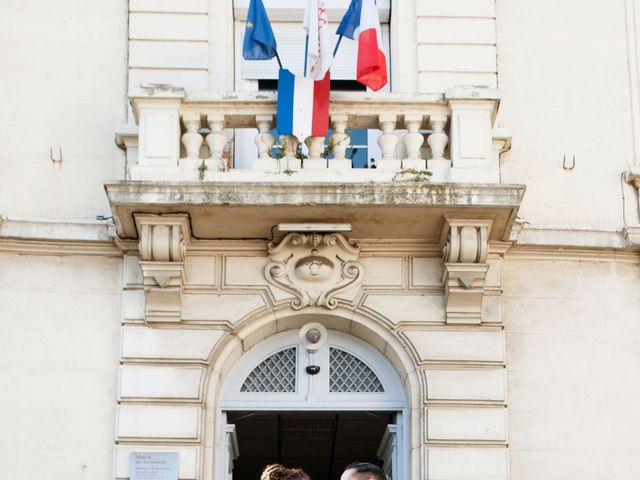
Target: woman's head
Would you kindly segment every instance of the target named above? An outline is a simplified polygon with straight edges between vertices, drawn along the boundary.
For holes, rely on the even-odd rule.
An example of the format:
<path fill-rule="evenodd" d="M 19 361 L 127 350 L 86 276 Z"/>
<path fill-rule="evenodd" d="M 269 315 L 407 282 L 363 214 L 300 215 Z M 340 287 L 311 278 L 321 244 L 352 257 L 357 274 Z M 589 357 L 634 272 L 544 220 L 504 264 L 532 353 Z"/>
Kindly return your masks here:
<path fill-rule="evenodd" d="M 302 469 L 294 468 L 287 468 L 278 464 L 273 464 L 265 467 L 261 475 L 260 480 L 310 480 L 310 478 Z"/>

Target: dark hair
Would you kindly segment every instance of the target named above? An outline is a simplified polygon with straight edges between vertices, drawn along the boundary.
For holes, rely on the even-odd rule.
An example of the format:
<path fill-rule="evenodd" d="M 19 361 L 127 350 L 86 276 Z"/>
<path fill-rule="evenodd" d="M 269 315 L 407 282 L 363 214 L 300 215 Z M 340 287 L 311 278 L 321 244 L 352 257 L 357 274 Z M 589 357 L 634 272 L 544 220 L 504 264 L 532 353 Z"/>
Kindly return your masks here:
<path fill-rule="evenodd" d="M 266 466 L 261 475 L 259 480 L 310 480 L 309 476 L 302 469 L 296 468 L 287 468 L 278 464 L 272 464 Z"/>
<path fill-rule="evenodd" d="M 346 466 L 345 471 L 354 469 L 356 474 L 356 478 L 359 480 L 386 480 L 385 474 L 382 468 L 374 464 L 366 462 L 354 462 Z"/>

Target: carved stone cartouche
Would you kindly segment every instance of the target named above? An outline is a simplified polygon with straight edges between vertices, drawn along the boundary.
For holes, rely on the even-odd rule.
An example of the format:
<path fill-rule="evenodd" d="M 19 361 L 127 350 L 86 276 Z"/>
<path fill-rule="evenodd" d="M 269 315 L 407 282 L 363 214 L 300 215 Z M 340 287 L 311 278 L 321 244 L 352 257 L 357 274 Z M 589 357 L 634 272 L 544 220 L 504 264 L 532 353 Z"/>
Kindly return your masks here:
<path fill-rule="evenodd" d="M 291 305 L 296 310 L 309 306 L 322 306 L 331 310 L 338 306 L 336 295 L 345 290 L 358 286 L 363 279 L 363 268 L 358 260 L 361 248 L 338 233 L 289 233 L 278 243 L 269 243 L 268 250 L 270 261 L 265 268 L 265 277 L 269 283 L 294 295 Z"/>

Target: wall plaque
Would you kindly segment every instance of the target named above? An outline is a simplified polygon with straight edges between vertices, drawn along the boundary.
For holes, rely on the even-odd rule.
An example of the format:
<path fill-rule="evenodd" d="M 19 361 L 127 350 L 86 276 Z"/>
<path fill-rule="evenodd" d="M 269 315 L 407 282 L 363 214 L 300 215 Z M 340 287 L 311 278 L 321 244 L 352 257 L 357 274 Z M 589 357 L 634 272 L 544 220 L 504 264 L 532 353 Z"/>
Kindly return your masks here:
<path fill-rule="evenodd" d="M 130 454 L 129 465 L 130 480 L 178 480 L 178 453 L 164 453 L 152 452 L 146 453 L 134 452 Z"/>

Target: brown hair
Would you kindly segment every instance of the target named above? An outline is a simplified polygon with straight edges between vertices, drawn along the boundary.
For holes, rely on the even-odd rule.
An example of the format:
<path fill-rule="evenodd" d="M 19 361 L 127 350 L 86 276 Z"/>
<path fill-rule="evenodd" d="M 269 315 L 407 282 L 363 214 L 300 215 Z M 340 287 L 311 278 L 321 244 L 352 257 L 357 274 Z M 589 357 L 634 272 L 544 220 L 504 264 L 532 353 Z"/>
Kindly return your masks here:
<path fill-rule="evenodd" d="M 304 470 L 297 468 L 287 468 L 278 464 L 273 464 L 266 466 L 261 475 L 260 480 L 310 480 L 310 478 Z"/>

